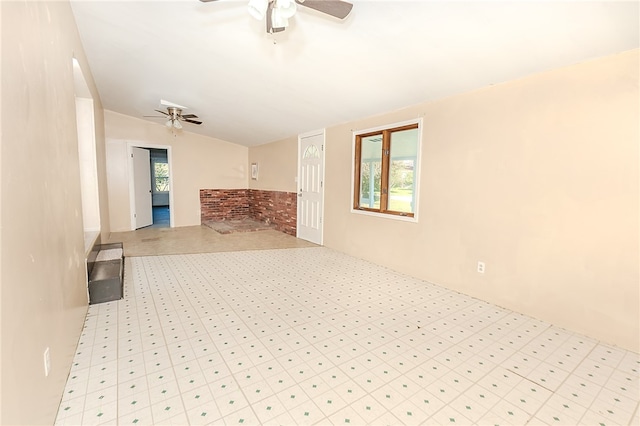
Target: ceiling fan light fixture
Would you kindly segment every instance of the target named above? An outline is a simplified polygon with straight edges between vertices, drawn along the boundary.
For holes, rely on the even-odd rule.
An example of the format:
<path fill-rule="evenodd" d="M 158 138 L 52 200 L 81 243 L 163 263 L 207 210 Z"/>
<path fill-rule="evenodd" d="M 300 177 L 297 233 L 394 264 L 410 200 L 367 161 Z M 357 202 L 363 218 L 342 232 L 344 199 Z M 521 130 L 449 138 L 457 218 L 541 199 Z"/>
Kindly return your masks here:
<path fill-rule="evenodd" d="M 170 129 L 173 128 L 178 129 L 178 130 L 183 128 L 183 127 L 178 118 L 173 117 L 171 118 L 165 122 L 165 126 Z"/>
<path fill-rule="evenodd" d="M 264 17 L 268 7 L 269 0 L 250 0 L 248 6 L 249 14 L 258 20 L 262 20 Z"/>
<path fill-rule="evenodd" d="M 277 8 L 273 8 L 272 13 L 272 24 L 273 28 L 286 28 L 288 25 L 288 18 L 284 16 L 283 15 Z"/>
<path fill-rule="evenodd" d="M 344 19 L 349 15 L 354 5 L 348 1 L 342 0 L 258 0 L 248 0 L 248 11 L 251 16 L 258 20 L 263 20 L 266 16 L 266 32 L 272 34 L 284 31 L 288 25 L 288 19 L 292 18 L 297 10 L 297 5 L 302 5 L 306 7 L 339 19 Z M 199 0 L 203 2 L 210 2 L 216 0 Z"/>
<path fill-rule="evenodd" d="M 287 19 L 291 18 L 295 14 L 296 10 L 296 4 L 294 0 L 275 0 L 275 4 L 274 11 L 278 9 L 278 13 L 282 18 Z"/>

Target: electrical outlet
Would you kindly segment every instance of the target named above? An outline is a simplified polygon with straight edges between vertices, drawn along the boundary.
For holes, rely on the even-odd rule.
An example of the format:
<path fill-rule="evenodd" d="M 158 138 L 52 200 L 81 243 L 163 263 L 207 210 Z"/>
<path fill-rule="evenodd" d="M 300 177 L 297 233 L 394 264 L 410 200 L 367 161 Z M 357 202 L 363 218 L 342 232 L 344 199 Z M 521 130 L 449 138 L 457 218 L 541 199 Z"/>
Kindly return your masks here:
<path fill-rule="evenodd" d="M 477 266 L 477 272 L 481 274 L 484 274 L 485 272 L 485 263 L 480 261 L 478 261 Z"/>
<path fill-rule="evenodd" d="M 51 368 L 50 350 L 48 346 L 44 352 L 44 370 L 45 376 L 48 376 L 50 372 Z"/>

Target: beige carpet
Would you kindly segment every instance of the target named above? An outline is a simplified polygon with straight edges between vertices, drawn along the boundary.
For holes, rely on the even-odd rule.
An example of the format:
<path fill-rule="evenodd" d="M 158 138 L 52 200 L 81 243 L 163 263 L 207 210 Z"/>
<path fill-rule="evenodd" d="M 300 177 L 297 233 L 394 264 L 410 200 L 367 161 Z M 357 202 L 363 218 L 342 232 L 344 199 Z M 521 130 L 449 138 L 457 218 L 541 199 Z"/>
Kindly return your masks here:
<path fill-rule="evenodd" d="M 125 256 L 131 257 L 176 254 L 185 254 L 270 249 L 316 247 L 317 245 L 274 230 L 234 233 L 223 235 L 216 232 L 207 226 L 196 226 L 169 228 L 146 228 L 134 231 L 112 233 L 107 242 L 123 242 Z"/>

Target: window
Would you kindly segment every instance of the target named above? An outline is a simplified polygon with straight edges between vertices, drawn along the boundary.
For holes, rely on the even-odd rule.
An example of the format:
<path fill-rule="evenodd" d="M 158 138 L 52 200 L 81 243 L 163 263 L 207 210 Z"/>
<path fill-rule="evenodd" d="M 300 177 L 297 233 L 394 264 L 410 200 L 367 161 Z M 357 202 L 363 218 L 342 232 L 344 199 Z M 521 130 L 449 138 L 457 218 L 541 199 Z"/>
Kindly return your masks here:
<path fill-rule="evenodd" d="M 152 161 L 153 169 L 152 167 L 153 181 L 153 192 L 165 192 L 169 191 L 169 170 L 168 163 L 164 162 L 160 162 L 154 159 Z"/>
<path fill-rule="evenodd" d="M 355 133 L 353 207 L 354 211 L 386 214 L 398 217 L 415 218 L 417 193 L 416 188 L 419 151 L 420 130 L 419 121 L 387 128 L 370 130 Z"/>

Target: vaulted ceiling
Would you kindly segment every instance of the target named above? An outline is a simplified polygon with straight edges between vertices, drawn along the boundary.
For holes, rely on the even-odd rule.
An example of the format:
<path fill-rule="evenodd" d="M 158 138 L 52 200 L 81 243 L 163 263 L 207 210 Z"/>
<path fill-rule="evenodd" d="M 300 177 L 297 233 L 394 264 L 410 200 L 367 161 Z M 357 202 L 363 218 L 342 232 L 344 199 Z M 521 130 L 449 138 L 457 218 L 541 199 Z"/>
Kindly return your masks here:
<path fill-rule="evenodd" d="M 116 1 L 72 0 L 72 7 L 88 59 L 104 108 L 138 118 L 154 114 L 162 99 L 190 108 L 184 112 L 198 115 L 203 122 L 201 126 L 186 124 L 184 129 L 247 146 L 262 144 L 309 131 L 492 85 L 548 70 L 639 47 L 639 3 L 635 1 L 436 1 L 356 0 L 351 14 L 343 21 L 301 6 L 284 33 L 266 34 L 264 22 L 257 21 L 247 13 L 247 1 L 226 0 L 204 3 L 197 0 L 163 1 Z M 162 124 L 162 119 L 144 118 Z"/>

